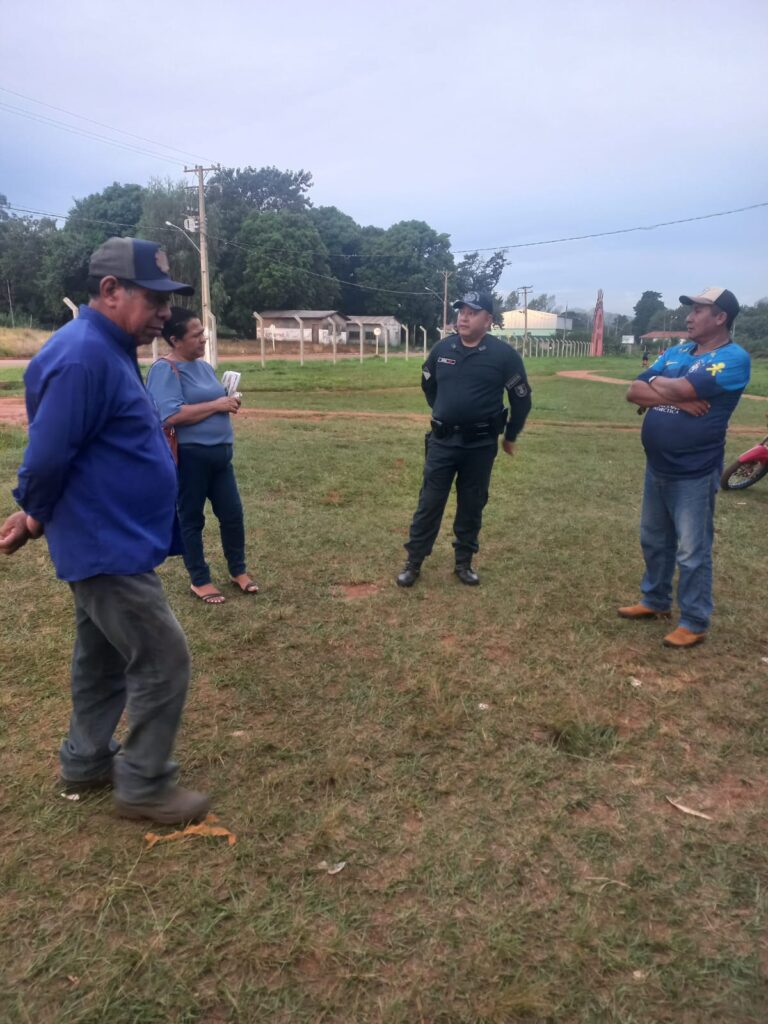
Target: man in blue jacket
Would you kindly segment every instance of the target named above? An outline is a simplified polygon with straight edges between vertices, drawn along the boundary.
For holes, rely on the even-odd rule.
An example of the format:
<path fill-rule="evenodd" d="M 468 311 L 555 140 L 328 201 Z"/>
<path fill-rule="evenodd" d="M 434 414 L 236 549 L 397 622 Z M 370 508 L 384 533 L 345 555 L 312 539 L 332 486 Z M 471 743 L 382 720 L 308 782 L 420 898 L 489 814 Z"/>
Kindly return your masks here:
<path fill-rule="evenodd" d="M 498 449 L 498 435 L 504 433 L 502 448 L 507 455 L 514 456 L 516 440 L 531 408 L 531 392 L 521 357 L 510 345 L 488 333 L 493 323 L 492 296 L 486 292 L 469 292 L 452 305 L 458 312 L 456 333 L 441 340 L 431 350 L 422 368 L 422 388 L 432 413 L 421 492 L 405 547 L 409 558 L 395 582 L 402 587 L 411 587 L 419 577 L 423 560 L 431 553 L 454 478 L 456 482 L 457 508 L 454 524 L 455 573 L 459 581 L 471 587 L 481 582 L 471 563 L 479 547 L 478 538 L 488 497 L 491 474 Z M 506 391 L 509 402 L 509 420 L 502 400 Z"/>
<path fill-rule="evenodd" d="M 712 611 L 712 560 L 714 504 L 722 470 L 726 430 L 730 417 L 751 377 L 749 353 L 734 343 L 729 332 L 740 308 L 731 290 L 712 286 L 696 296 L 680 296 L 680 303 L 692 307 L 686 321 L 690 340 L 669 349 L 633 381 L 626 398 L 646 411 L 641 435 L 647 461 L 641 520 L 641 542 L 646 568 L 641 585 L 641 603 L 617 609 L 624 619 L 647 620 L 669 617 L 672 600 L 672 583 L 676 563 L 679 570 L 678 595 L 680 625 L 663 639 L 665 645 L 679 649 L 691 648 L 705 641 Z"/>
<path fill-rule="evenodd" d="M 10 554 L 44 532 L 58 577 L 68 582 L 75 602 L 76 636 L 72 667 L 72 713 L 69 732 L 60 749 L 61 781 L 66 791 L 80 793 L 113 785 L 116 810 L 122 816 L 172 824 L 204 818 L 210 804 L 207 796 L 175 785 L 176 766 L 170 759 L 188 687 L 190 670 L 187 643 L 154 571 L 176 548 L 176 470 L 155 409 L 145 389 L 137 359 L 137 347 L 156 340 L 169 314 L 172 294 L 193 294 L 190 286 L 171 280 L 166 254 L 156 243 L 128 238 L 111 238 L 92 254 L 89 270 L 89 305 L 80 307 L 79 316 L 55 333 L 29 365 L 24 376 L 30 436 L 13 494 L 22 511 L 12 514 L 0 528 L 0 551 Z M 125 709 L 129 733 L 121 749 L 113 736 Z"/>

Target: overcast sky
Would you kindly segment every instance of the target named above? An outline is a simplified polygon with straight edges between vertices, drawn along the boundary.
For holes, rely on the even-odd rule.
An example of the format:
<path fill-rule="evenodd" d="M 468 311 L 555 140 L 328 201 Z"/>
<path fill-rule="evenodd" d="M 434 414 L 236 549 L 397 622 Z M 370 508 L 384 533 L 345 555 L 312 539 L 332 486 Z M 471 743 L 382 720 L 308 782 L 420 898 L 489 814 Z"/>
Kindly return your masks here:
<path fill-rule="evenodd" d="M 508 0 L 357 0 L 294 0 L 290 3 L 232 0 L 107 5 L 81 0 L 41 0 L 26 4 L 4 0 L 0 36 L 0 188 L 15 206 L 66 214 L 73 201 L 116 181 L 146 183 L 152 176 L 183 178 L 183 164 L 197 156 L 231 166 L 264 165 L 312 171 L 314 205 L 335 205 L 362 223 L 385 227 L 402 219 L 421 219 L 450 235 L 453 250 L 493 247 L 650 224 L 768 202 L 768 3 L 764 0 L 543 0 L 524 4 Z M 591 306 L 600 287 L 608 310 L 628 313 L 644 289 L 658 289 L 669 306 L 684 292 L 719 283 L 750 303 L 768 294 L 768 206 L 730 216 L 615 237 L 512 250 L 501 290 L 526 283 L 570 306 Z M 165 160 L 104 144 L 13 113 L 8 106 L 107 136 L 108 131 L 19 97 L 7 89 L 183 151 Z M 156 145 L 110 136 L 156 152 Z"/>

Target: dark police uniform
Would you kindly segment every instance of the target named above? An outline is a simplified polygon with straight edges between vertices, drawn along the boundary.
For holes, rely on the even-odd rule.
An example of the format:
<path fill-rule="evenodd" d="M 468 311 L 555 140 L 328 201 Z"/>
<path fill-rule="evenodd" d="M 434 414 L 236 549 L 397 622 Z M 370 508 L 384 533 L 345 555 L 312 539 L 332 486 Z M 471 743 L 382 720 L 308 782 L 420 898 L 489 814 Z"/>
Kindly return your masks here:
<path fill-rule="evenodd" d="M 438 534 L 444 510 L 453 482 L 456 477 L 457 509 L 453 527 L 455 535 L 454 547 L 457 567 L 469 567 L 474 553 L 478 551 L 478 538 L 494 460 L 498 450 L 498 436 L 503 430 L 506 441 L 514 442 L 522 429 L 531 407 L 531 391 L 521 357 L 510 345 L 487 333 L 475 347 L 465 346 L 457 333 L 447 337 L 433 347 L 422 369 L 422 388 L 432 411 L 432 430 L 427 436 L 423 483 L 406 548 L 409 563 L 415 570 L 431 552 Z M 509 397 L 509 419 L 502 400 L 505 389 Z"/>

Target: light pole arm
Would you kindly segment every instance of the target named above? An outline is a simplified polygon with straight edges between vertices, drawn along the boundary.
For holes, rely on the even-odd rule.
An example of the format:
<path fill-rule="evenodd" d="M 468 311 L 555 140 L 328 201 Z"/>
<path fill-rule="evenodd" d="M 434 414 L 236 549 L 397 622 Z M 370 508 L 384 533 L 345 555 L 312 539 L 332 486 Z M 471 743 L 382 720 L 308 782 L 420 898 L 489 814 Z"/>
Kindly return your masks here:
<path fill-rule="evenodd" d="M 193 239 L 188 235 L 186 231 L 177 225 L 171 222 L 166 220 L 165 225 L 169 227 L 174 229 L 183 235 L 200 255 L 200 249 Z"/>

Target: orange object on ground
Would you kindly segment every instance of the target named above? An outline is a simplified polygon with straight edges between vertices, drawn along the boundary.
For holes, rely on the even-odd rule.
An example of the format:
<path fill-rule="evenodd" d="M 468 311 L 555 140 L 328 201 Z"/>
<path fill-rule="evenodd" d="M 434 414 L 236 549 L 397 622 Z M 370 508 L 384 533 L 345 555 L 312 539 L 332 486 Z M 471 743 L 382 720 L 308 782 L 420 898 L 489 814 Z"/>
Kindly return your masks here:
<path fill-rule="evenodd" d="M 228 846 L 233 846 L 238 840 L 234 833 L 222 826 L 215 824 L 220 819 L 214 814 L 210 812 L 202 823 L 189 825 L 185 828 L 166 835 L 161 835 L 151 832 L 144 835 L 149 849 L 158 843 L 199 836 L 226 837 Z"/>

